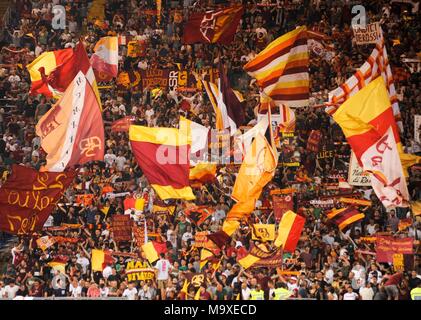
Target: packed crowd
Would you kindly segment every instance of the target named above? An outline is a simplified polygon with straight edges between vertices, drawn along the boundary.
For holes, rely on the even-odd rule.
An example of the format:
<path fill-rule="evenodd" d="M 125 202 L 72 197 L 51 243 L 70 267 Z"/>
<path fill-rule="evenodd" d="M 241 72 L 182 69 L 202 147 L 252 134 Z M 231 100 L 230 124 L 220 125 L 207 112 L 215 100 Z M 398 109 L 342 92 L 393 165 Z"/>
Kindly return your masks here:
<path fill-rule="evenodd" d="M 88 1 L 24 1 L 14 0 L 0 39 L 2 49 L 0 55 L 0 165 L 3 183 L 13 163 L 39 169 L 46 160 L 34 128 L 39 118 L 50 109 L 54 101 L 45 97 L 29 95 L 30 77 L 24 67 L 43 52 L 74 46 L 82 38 L 89 56 L 99 38 L 106 35 L 145 35 L 148 45 L 144 57 L 127 57 L 127 46 L 120 46 L 120 70 L 143 70 L 156 67 L 173 68 L 179 65 L 190 73 L 199 74 L 208 67 L 217 67 L 220 58 L 225 65 L 232 86 L 240 91 L 246 100 L 246 124 L 254 124 L 259 88 L 243 70 L 242 66 L 270 42 L 301 24 L 330 36 L 329 45 L 336 55 L 329 62 L 312 54 L 310 67 L 311 91 L 310 106 L 296 109 L 295 143 L 281 147 L 281 157 L 291 157 L 300 163 L 299 167 L 278 167 L 274 179 L 266 187 L 250 218 L 243 222 L 223 251 L 220 265 L 207 264 L 200 272 L 200 250 L 194 249 L 194 238 L 197 231 L 219 231 L 233 201 L 230 197 L 238 166 L 218 166 L 218 181 L 194 189 L 197 204 L 216 208 L 214 215 L 198 227 L 183 214 L 183 201 L 171 201 L 177 207 L 173 215 L 156 215 L 151 212 L 158 200 L 131 153 L 127 133 L 111 132 L 111 123 L 127 115 L 135 115 L 137 124 L 161 127 L 177 127 L 180 115 L 209 127 L 215 127 L 215 115 L 205 92 L 183 93 L 152 87 L 120 90 L 113 79 L 109 88 L 100 89 L 106 136 L 106 152 L 104 161 L 84 165 L 41 231 L 28 236 L 18 237 L 0 272 L 0 298 L 31 297 L 125 297 L 129 299 L 156 300 L 194 299 L 197 289 L 189 288 L 187 296 L 181 293 L 187 274 L 205 273 L 208 280 L 200 287 L 200 300 L 261 299 L 278 299 L 286 289 L 292 298 L 328 300 L 363 300 L 410 299 L 411 290 L 421 285 L 419 256 L 415 253 L 411 267 L 396 273 L 390 264 L 377 263 L 373 256 L 357 252 L 361 250 L 374 252 L 373 244 L 359 239 L 381 232 L 421 239 L 419 219 L 405 230 L 399 230 L 399 221 L 412 216 L 409 208 L 385 209 L 370 187 L 354 187 L 352 192 L 372 201 L 372 206 L 364 208 L 365 218 L 343 233 L 327 221 L 323 210 L 307 202 L 318 197 L 339 194 L 339 190 L 326 187 L 338 182 L 338 177 L 347 178 L 350 151 L 340 128 L 319 106 L 328 100 L 327 94 L 355 72 L 372 50 L 372 46 L 358 46 L 353 43 L 350 26 L 352 2 L 348 1 L 299 0 L 270 2 L 242 1 L 246 8 L 234 41 L 228 46 L 198 44 L 185 45 L 181 42 L 182 22 L 174 14 L 176 8 L 185 21 L 190 13 L 217 6 L 204 1 L 163 1 L 162 16 L 159 24 L 156 16 L 143 13 L 149 9 L 155 9 L 155 1 L 105 1 L 105 25 L 88 20 Z M 391 66 L 407 69 L 407 78 L 395 80 L 404 129 L 401 138 L 408 152 L 421 155 L 421 147 L 414 139 L 414 114 L 420 114 L 420 72 L 409 72 L 401 59 L 421 57 L 419 13 L 411 13 L 410 6 L 390 5 L 388 1 L 364 1 L 368 20 L 381 21 Z M 254 223 L 276 223 L 270 208 L 270 189 L 293 187 L 299 190 L 294 200 L 295 212 L 306 217 L 306 223 L 295 253 L 285 253 L 283 269 L 300 272 L 293 276 L 284 275 L 279 268 L 254 268 L 243 270 L 236 257 L 252 244 L 250 225 Z M 138 253 L 135 241 L 116 244 L 109 230 L 112 215 L 130 214 L 138 225 L 146 219 L 150 233 L 156 234 L 155 241 L 167 243 L 167 250 L 153 266 L 157 270 L 155 279 L 129 282 L 125 273 L 127 262 L 134 259 L 149 264 L 144 257 L 115 256 L 102 272 L 92 272 L 90 259 L 92 249 L 108 249 L 125 253 Z M 110 189 L 113 194 L 130 192 L 146 199 L 145 209 L 140 212 L 124 212 L 123 197 L 109 197 Z M 322 130 L 321 150 L 335 150 L 333 157 L 319 157 L 306 149 L 309 132 L 314 129 Z M 51 29 L 51 5 L 59 3 L 65 5 L 67 25 L 65 30 Z M 409 169 L 408 187 L 413 200 L 421 199 L 421 172 L 418 166 Z M 44 251 L 35 245 L 38 238 L 45 235 L 77 238 L 78 242 L 59 242 Z M 48 264 L 58 258 L 67 260 L 64 273 Z M 184 99 L 190 103 L 191 110 L 179 107 Z M 80 225 L 74 228 L 53 228 L 64 224 Z M 0 233 L 0 244 L 9 239 L 8 235 Z"/>

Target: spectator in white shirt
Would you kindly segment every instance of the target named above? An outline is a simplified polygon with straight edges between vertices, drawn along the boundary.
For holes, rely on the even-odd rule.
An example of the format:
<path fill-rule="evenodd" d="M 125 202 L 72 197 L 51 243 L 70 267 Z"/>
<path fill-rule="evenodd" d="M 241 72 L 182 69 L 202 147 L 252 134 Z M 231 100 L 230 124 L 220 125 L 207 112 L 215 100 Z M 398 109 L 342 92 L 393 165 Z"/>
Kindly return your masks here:
<path fill-rule="evenodd" d="M 241 292 L 242 300 L 249 300 L 249 299 L 251 295 L 251 289 L 248 287 L 246 282 L 244 282 L 246 281 L 242 282 L 241 287 Z"/>
<path fill-rule="evenodd" d="M 359 296 L 358 294 L 353 291 L 352 287 L 350 287 L 346 290 L 349 290 L 344 294 L 343 299 L 344 300 L 357 300 Z"/>
<path fill-rule="evenodd" d="M 104 156 L 104 162 L 106 163 L 106 167 L 112 167 L 117 158 L 115 154 L 114 155 L 112 149 L 108 149 L 106 154 Z"/>
<path fill-rule="evenodd" d="M 71 297 L 76 297 L 74 298 L 81 297 L 82 289 L 82 288 L 79 283 L 77 279 L 78 278 L 74 278 L 74 279 L 69 285 L 69 292 Z"/>
<path fill-rule="evenodd" d="M 125 289 L 122 296 L 128 298 L 128 300 L 136 300 L 137 290 L 134 286 L 134 283 L 129 283 L 128 286 L 129 287 Z"/>
<path fill-rule="evenodd" d="M 16 296 L 17 291 L 19 290 L 19 286 L 16 285 L 14 280 L 10 280 L 12 281 L 7 285 L 6 285 L 4 290 L 5 292 L 5 296 L 3 297 L 10 299 L 14 299 Z"/>
<path fill-rule="evenodd" d="M 374 292 L 372 288 L 371 287 L 371 283 L 367 282 L 365 286 L 360 288 L 359 293 L 360 297 L 361 295 L 361 300 L 373 300 L 374 294 Z"/>

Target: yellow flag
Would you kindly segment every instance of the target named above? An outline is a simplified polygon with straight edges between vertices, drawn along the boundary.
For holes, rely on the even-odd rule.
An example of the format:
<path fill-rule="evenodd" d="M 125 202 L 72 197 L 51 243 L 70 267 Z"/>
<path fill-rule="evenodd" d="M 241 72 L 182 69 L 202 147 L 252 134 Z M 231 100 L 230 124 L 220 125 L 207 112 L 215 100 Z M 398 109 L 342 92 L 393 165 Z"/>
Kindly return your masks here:
<path fill-rule="evenodd" d="M 258 199 L 264 186 L 273 178 L 277 164 L 277 160 L 273 149 L 262 134 L 258 133 L 246 155 L 244 160 L 240 168 L 234 187 L 232 194 L 232 198 L 238 201 L 248 201 L 251 199 Z"/>
<path fill-rule="evenodd" d="M 222 230 L 229 236 L 230 236 L 236 231 L 240 224 L 241 223 L 237 220 L 228 220 L 226 219 L 223 223 L 223 225 Z"/>
<path fill-rule="evenodd" d="M 159 259 L 159 257 L 155 248 L 152 242 L 147 242 L 146 244 L 142 245 L 142 249 L 145 254 L 145 256 L 148 260 L 151 264 L 152 263 Z"/>
<path fill-rule="evenodd" d="M 253 224 L 252 229 L 252 240 L 267 241 L 273 241 L 275 238 L 275 224 Z"/>
<path fill-rule="evenodd" d="M 210 251 L 206 249 L 202 248 L 201 250 L 200 259 L 200 270 L 205 266 L 209 258 L 213 256 L 213 253 Z"/>
<path fill-rule="evenodd" d="M 245 269 L 247 269 L 255 263 L 261 259 L 253 255 L 249 254 L 248 255 L 238 261 L 241 266 Z"/>
<path fill-rule="evenodd" d="M 103 271 L 102 265 L 103 265 L 105 257 L 104 251 L 103 250 L 93 249 L 91 255 L 91 265 L 92 271 Z"/>

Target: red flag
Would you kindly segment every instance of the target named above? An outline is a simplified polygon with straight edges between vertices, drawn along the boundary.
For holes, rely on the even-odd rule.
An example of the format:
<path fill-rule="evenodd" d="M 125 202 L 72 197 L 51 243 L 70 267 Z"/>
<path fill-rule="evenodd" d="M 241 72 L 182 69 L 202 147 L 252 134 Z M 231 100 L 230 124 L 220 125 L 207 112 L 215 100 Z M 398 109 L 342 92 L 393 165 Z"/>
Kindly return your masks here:
<path fill-rule="evenodd" d="M 215 43 L 228 44 L 233 41 L 237 28 L 244 10 L 243 6 L 234 6 L 219 10 L 209 11 L 205 13 L 193 13 L 187 22 L 184 26 L 183 43 L 191 44 L 194 43 Z"/>
<path fill-rule="evenodd" d="M 152 243 L 155 249 L 158 254 L 165 253 L 167 252 L 167 247 L 166 242 L 162 242 L 152 241 Z"/>
<path fill-rule="evenodd" d="M 88 79 L 91 84 L 92 84 L 91 78 L 94 76 L 89 59 L 82 42 L 79 42 L 75 48 L 72 56 L 62 64 L 57 67 L 48 77 L 48 83 L 54 88 L 60 91 L 60 92 L 64 92 L 80 70 Z M 88 74 L 89 70 L 92 74 Z"/>
<path fill-rule="evenodd" d="M 126 116 L 122 118 L 114 121 L 111 126 L 111 131 L 114 132 L 128 132 L 130 125 L 135 122 L 135 117 L 133 116 Z"/>
<path fill-rule="evenodd" d="M 17 165 L 12 165 L 12 174 L 0 190 L 0 230 L 8 233 L 21 235 L 41 230 L 45 222 L 68 186 L 72 182 L 75 175 L 74 171 L 56 173 L 52 172 L 39 172 L 33 169 Z"/>

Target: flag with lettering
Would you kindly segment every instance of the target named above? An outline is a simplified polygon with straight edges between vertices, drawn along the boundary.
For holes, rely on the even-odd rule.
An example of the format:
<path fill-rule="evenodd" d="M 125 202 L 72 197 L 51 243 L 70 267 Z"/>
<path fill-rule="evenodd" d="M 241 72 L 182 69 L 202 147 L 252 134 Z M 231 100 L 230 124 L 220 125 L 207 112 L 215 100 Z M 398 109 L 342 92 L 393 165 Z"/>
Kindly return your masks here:
<path fill-rule="evenodd" d="M 56 104 L 41 118 L 36 127 L 36 133 L 41 139 L 41 146 L 47 154 L 47 164 L 41 169 L 45 171 L 62 172 L 65 168 L 92 161 L 104 160 L 104 126 L 100 109 L 92 87 L 83 73 L 79 72 L 67 88 L 64 94 Z"/>
<path fill-rule="evenodd" d="M 408 207 L 409 195 L 396 141 L 399 141 L 399 134 L 393 111 L 386 86 L 382 77 L 378 77 L 343 103 L 334 113 L 333 118 L 341 128 L 357 159 L 363 170 L 371 174 L 371 183 L 374 191 L 385 207 Z"/>
<path fill-rule="evenodd" d="M 39 172 L 33 169 L 14 164 L 12 167 L 12 173 L 0 189 L 0 230 L 11 234 L 24 235 L 41 230 L 45 222 L 64 193 L 67 188 L 73 180 L 76 172 L 70 171 L 57 173 L 53 172 Z"/>

